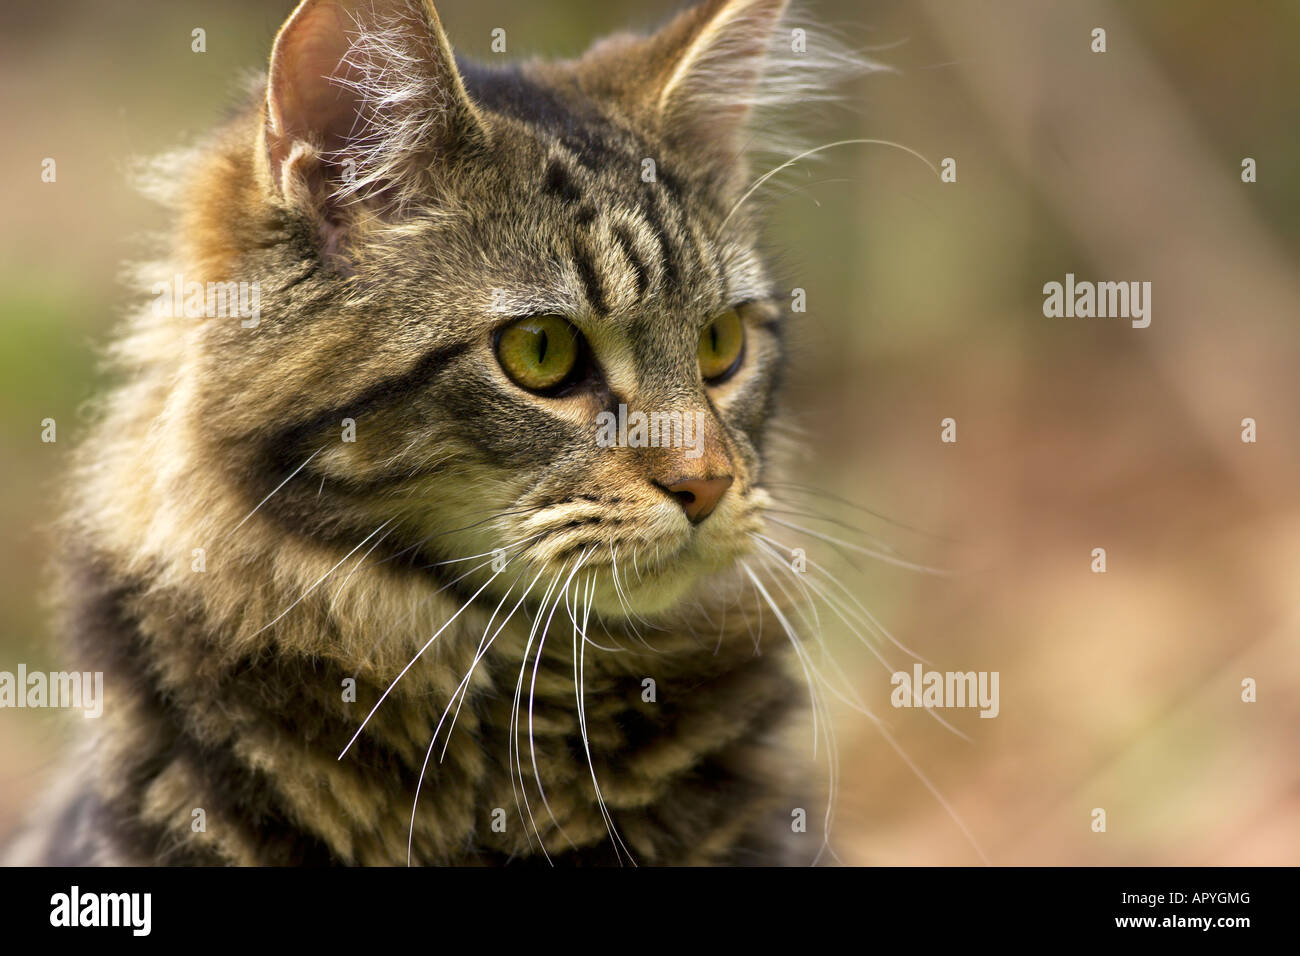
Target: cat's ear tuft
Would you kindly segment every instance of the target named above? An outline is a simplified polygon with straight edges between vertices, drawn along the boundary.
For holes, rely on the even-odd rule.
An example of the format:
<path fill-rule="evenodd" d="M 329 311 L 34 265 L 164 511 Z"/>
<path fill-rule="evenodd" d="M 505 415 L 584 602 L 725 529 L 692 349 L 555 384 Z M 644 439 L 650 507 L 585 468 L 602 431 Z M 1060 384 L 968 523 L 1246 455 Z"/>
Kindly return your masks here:
<path fill-rule="evenodd" d="M 392 207 L 432 186 L 429 180 L 447 167 L 462 150 L 483 145 L 487 134 L 479 113 L 467 93 L 435 9 L 429 0 L 302 0 L 281 29 L 273 46 L 267 83 L 266 144 L 272 182 L 286 200 L 313 203 L 327 219 L 335 217 L 343 204 L 358 200 Z"/>
<path fill-rule="evenodd" d="M 742 133 L 755 107 L 761 105 L 762 81 L 774 48 L 780 41 L 778 32 L 790 0 L 710 0 L 680 14 L 649 41 L 654 80 L 652 85 L 653 109 L 666 136 L 727 161 L 739 152 Z"/>
<path fill-rule="evenodd" d="M 839 86 L 848 79 L 884 68 L 843 46 L 830 32 L 791 11 L 791 0 L 706 0 L 678 15 L 648 38 L 620 34 L 596 44 L 578 64 L 579 83 L 595 96 L 607 98 L 651 125 L 668 144 L 679 148 L 685 156 L 729 173 L 739 169 L 746 152 L 766 152 L 788 156 L 799 150 L 820 105 L 839 101 Z"/>

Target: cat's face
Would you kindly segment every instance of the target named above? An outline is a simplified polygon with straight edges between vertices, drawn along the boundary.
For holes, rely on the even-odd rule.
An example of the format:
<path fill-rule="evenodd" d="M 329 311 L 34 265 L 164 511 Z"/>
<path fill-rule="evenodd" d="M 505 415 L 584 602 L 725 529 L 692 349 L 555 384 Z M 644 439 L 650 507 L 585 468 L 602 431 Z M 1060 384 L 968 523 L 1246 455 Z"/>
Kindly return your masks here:
<path fill-rule="evenodd" d="M 712 19 L 731 6 L 764 17 L 743 30 L 768 29 L 784 3 L 711 3 L 678 19 L 656 38 L 608 42 L 580 61 L 500 71 L 454 64 L 430 7 L 419 20 L 393 19 L 378 44 L 354 23 L 322 42 L 338 21 L 329 4 L 302 7 L 280 36 L 272 66 L 267 138 L 271 174 L 324 266 L 303 266 L 309 280 L 265 295 L 258 347 L 230 350 L 229 330 L 216 334 L 207 374 L 243 383 L 242 395 L 276 395 L 274 443 L 282 471 L 309 459 L 298 485 L 315 495 L 300 505 L 325 532 L 378 545 L 399 560 L 435 565 L 440 578 L 479 583 L 496 574 L 491 590 L 591 572 L 592 608 L 610 616 L 663 610 L 682 598 L 703 575 L 735 562 L 761 525 L 764 434 L 782 365 L 781 311 L 756 250 L 755 223 L 740 201 L 747 175 L 723 124 L 739 120 L 731 103 L 709 120 L 688 68 Z M 378 103 L 397 100 L 379 60 L 401 43 L 419 61 L 400 79 L 408 99 L 436 92 L 438 105 L 404 127 Z M 325 95 L 313 86 L 331 73 L 343 77 Z"/>
<path fill-rule="evenodd" d="M 336 449 L 321 464 L 347 475 L 379 468 L 423 472 L 418 480 L 398 484 L 425 503 L 408 516 L 442 559 L 486 556 L 447 567 L 460 574 L 494 556 L 505 581 L 539 568 L 543 581 L 570 570 L 620 567 L 621 598 L 609 573 L 595 575 L 597 609 L 621 614 L 623 599 L 641 613 L 673 602 L 701 573 L 727 565 L 746 549 L 757 526 L 763 433 L 780 364 L 779 314 L 748 236 L 716 227 L 721 216 L 682 179 L 677 194 L 642 183 L 636 151 L 590 170 L 565 148 L 522 129 L 500 130 L 500 150 L 457 216 L 407 220 L 398 258 L 400 279 L 382 284 L 398 318 L 425 315 L 430 287 L 459 290 L 427 328 L 422 351 L 456 349 L 424 386 L 384 412 L 372 435 Z"/>

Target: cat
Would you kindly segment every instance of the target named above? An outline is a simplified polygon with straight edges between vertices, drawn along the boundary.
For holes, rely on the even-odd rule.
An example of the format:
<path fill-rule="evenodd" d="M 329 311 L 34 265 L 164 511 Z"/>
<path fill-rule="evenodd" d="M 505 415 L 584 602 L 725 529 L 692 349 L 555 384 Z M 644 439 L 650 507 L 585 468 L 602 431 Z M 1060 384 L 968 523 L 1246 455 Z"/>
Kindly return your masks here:
<path fill-rule="evenodd" d="M 784 0 L 705 0 L 650 35 L 612 35 L 575 60 L 486 66 L 455 58 L 433 4 L 424 0 L 304 0 L 277 33 L 267 73 L 242 108 L 211 136 L 161 162 L 154 181 L 176 211 L 178 227 L 166 260 L 151 266 L 163 304 L 190 288 L 254 290 L 257 314 L 176 315 L 164 307 L 136 313 L 112 350 L 123 376 L 81 450 L 60 556 L 67 633 L 80 668 L 104 672 L 107 704 L 36 824 L 15 843 L 9 862 L 214 865 L 750 864 L 810 862 L 821 843 L 791 820 L 811 808 L 812 775 L 784 740 L 803 693 L 784 612 L 795 589 L 772 578 L 775 551 L 763 541 L 790 308 L 763 257 L 748 147 L 777 141 L 754 120 L 768 106 L 812 102 L 852 58 L 801 47 Z M 616 441 L 599 440 L 599 419 L 622 415 Z M 626 427 L 631 409 L 657 428 Z"/>

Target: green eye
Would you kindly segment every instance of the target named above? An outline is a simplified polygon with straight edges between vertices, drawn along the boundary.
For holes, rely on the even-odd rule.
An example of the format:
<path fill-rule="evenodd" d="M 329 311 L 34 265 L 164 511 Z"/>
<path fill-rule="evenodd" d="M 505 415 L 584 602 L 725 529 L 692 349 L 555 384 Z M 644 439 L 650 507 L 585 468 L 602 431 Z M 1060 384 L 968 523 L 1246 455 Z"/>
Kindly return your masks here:
<path fill-rule="evenodd" d="M 707 383 L 715 383 L 727 377 L 739 364 L 743 351 L 745 340 L 744 325 L 737 311 L 732 309 L 715 318 L 702 332 L 698 350 L 699 361 L 702 377 Z"/>
<path fill-rule="evenodd" d="M 567 320 L 558 316 L 539 316 L 518 321 L 499 332 L 496 344 L 496 351 L 500 364 L 512 380 L 523 388 L 534 391 L 547 391 L 563 383 L 573 372 L 578 362 L 580 341 L 579 333 Z"/>

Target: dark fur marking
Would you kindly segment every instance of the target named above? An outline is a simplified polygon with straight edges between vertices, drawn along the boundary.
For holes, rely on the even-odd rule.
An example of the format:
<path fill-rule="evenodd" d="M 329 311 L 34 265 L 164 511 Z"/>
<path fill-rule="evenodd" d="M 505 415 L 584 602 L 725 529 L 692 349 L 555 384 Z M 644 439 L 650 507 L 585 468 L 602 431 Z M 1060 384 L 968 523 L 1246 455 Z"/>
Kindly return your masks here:
<path fill-rule="evenodd" d="M 558 160 L 551 160 L 546 169 L 543 189 L 546 193 L 557 197 L 567 204 L 576 204 L 582 200 L 582 192 L 574 182 L 569 173 Z"/>
<path fill-rule="evenodd" d="M 624 226 L 620 225 L 614 228 L 613 233 L 625 257 L 636 274 L 637 292 L 638 297 L 644 297 L 649 288 L 650 276 L 647 267 L 637 252 L 631 235 Z"/>
<path fill-rule="evenodd" d="M 550 132 L 572 153 L 581 165 L 594 171 L 610 168 L 615 162 L 626 162 L 630 154 L 616 143 L 616 139 L 627 134 L 587 105 L 568 102 L 554 90 L 540 85 L 525 77 L 517 67 L 496 67 L 458 59 L 457 63 L 470 96 L 482 107 Z"/>
<path fill-rule="evenodd" d="M 146 742 L 128 765 L 117 769 L 125 804 L 105 804 L 99 816 L 107 830 L 104 835 L 131 858 L 193 864 L 216 862 L 206 850 L 176 842 L 176 833 L 143 823 L 142 816 L 146 790 L 164 769 L 179 761 L 196 784 L 196 797 L 209 813 L 238 828 L 247 842 L 263 851 L 267 863 L 283 865 L 325 865 L 336 861 L 323 841 L 293 825 L 265 775 L 239 761 L 230 745 L 215 745 L 200 740 L 186 731 L 186 717 L 173 695 L 163 689 L 149 663 L 154 654 L 124 608 L 136 590 L 132 585 L 114 582 L 95 558 L 84 556 L 74 563 L 80 599 L 75 630 L 80 650 L 105 672 L 107 678 L 145 709 L 140 741 Z"/>
<path fill-rule="evenodd" d="M 267 458 L 284 477 L 300 462 L 301 443 L 307 438 L 332 426 L 339 426 L 343 418 L 350 417 L 354 419 L 396 403 L 423 387 L 452 361 L 469 349 L 469 343 L 455 343 L 448 346 L 431 349 L 407 372 L 379 382 L 369 387 L 357 397 L 318 414 L 311 418 L 277 430 L 266 440 Z M 282 479 L 276 478 L 265 490 L 273 488 Z"/>
<path fill-rule="evenodd" d="M 643 193 L 644 201 L 641 206 L 642 212 L 655 235 L 661 251 L 664 279 L 667 285 L 673 285 L 678 281 L 679 273 L 676 255 L 662 217 L 659 212 L 653 191 L 647 188 Z"/>
<path fill-rule="evenodd" d="M 607 305 L 597 272 L 591 260 L 584 249 L 576 244 L 573 250 L 574 262 L 584 286 L 586 297 L 593 310 L 597 313 L 603 314 L 607 312 Z"/>

